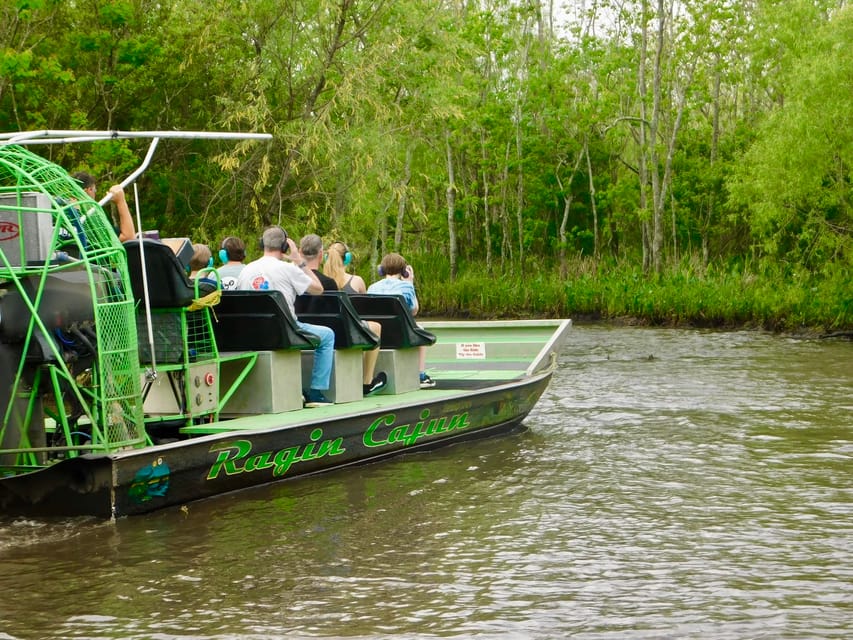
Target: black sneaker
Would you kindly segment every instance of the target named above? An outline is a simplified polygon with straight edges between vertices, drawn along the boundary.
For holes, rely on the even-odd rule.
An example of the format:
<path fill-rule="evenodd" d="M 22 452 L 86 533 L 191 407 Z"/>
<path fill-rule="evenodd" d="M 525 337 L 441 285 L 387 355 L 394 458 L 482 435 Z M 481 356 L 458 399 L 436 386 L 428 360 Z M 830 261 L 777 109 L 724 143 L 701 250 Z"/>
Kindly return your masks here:
<path fill-rule="evenodd" d="M 385 372 L 380 372 L 374 376 L 374 377 L 370 384 L 363 385 L 363 396 L 368 396 L 377 392 L 386 386 L 387 382 L 387 376 Z"/>
<path fill-rule="evenodd" d="M 425 373 L 420 373 L 420 388 L 425 389 L 432 388 L 436 386 L 436 382 L 431 379 L 429 375 Z"/>
<path fill-rule="evenodd" d="M 312 389 L 308 391 L 304 407 L 309 408 L 314 408 L 324 406 L 328 406 L 334 404 L 333 402 L 326 398 L 324 394 L 318 390 Z"/>

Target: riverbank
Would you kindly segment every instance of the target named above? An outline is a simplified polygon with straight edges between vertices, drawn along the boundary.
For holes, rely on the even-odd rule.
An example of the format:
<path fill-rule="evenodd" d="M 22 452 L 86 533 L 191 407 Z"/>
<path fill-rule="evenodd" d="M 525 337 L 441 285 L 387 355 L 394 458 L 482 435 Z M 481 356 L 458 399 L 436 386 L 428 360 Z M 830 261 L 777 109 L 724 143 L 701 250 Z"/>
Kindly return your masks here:
<path fill-rule="evenodd" d="M 425 313 L 456 317 L 567 317 L 661 326 L 689 326 L 715 328 L 753 328 L 802 334 L 846 334 L 853 331 L 853 288 L 845 271 L 818 274 L 796 271 L 785 273 L 738 268 L 720 269 L 716 268 L 697 269 L 688 264 L 671 267 L 658 277 L 645 277 L 638 268 L 579 261 L 570 265 L 566 277 L 561 277 L 558 269 L 527 268 L 522 272 L 485 274 L 467 269 L 452 283 L 439 260 L 433 260 L 428 269 L 423 266 L 418 270 L 418 290 Z"/>

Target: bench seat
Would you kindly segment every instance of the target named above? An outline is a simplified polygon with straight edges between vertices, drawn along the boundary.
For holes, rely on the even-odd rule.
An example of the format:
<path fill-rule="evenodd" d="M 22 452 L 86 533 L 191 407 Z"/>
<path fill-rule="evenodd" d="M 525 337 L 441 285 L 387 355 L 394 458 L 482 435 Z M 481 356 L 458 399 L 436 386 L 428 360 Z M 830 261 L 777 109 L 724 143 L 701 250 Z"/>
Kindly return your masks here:
<path fill-rule="evenodd" d="M 377 371 L 385 371 L 389 381 L 380 394 L 399 394 L 419 389 L 418 348 L 434 345 L 437 336 L 418 326 L 403 296 L 392 295 L 354 294 L 349 297 L 353 307 L 362 319 L 376 322 L 381 325 L 381 350 L 376 367 Z"/>
<path fill-rule="evenodd" d="M 350 297 L 350 302 L 355 310 L 362 319 L 378 322 L 382 326 L 381 339 L 381 345 L 383 349 L 393 349 L 408 348 L 434 345 L 437 336 L 418 326 L 411 311 L 402 296 L 394 295 L 355 294 Z"/>
<path fill-rule="evenodd" d="M 363 351 L 377 348 L 380 340 L 366 325 L 353 308 L 346 293 L 338 291 L 328 291 L 319 295 L 304 294 L 296 297 L 295 306 L 298 319 L 302 322 L 328 327 L 335 332 L 335 351 L 329 390 L 324 394 L 335 403 L 351 402 L 362 399 Z M 310 374 L 313 361 L 306 356 L 303 359 L 303 377 Z"/>
<path fill-rule="evenodd" d="M 313 350 L 319 343 L 319 337 L 309 332 L 304 331 L 297 325 L 281 292 L 276 290 L 259 291 L 251 290 L 226 290 L 222 292 L 219 304 L 214 309 L 214 334 L 220 351 L 275 350 L 283 349 L 294 350 Z"/>

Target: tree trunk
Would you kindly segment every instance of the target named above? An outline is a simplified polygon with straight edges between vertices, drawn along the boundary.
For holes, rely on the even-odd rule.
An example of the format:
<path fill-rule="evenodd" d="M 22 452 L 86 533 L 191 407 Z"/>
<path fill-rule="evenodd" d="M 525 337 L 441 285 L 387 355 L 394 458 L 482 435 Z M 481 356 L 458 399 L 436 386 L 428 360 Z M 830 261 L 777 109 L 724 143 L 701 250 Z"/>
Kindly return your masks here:
<path fill-rule="evenodd" d="M 653 73 L 653 100 L 651 121 L 649 127 L 649 163 L 651 168 L 652 212 L 652 232 L 651 255 L 652 268 L 656 274 L 660 274 L 662 270 L 663 225 L 662 221 L 663 209 L 661 178 L 658 167 L 659 160 L 657 147 L 662 97 L 662 65 L 665 30 L 665 22 L 664 0 L 658 0 L 657 16 L 658 24 Z"/>
<path fill-rule="evenodd" d="M 406 155 L 403 180 L 400 185 L 396 224 L 395 228 L 394 245 L 395 251 L 399 251 L 402 244 L 403 225 L 406 211 L 408 187 L 411 179 L 411 166 L 413 154 L 411 144 L 406 148 Z"/>
<path fill-rule="evenodd" d="M 646 57 L 648 49 L 648 30 L 646 17 L 647 11 L 647 1 L 643 0 L 641 7 L 642 16 L 641 45 L 638 68 L 638 86 L 640 114 L 638 168 L 640 220 L 642 241 L 642 267 L 644 273 L 648 273 L 650 266 L 650 255 L 649 232 L 647 214 L 649 209 L 648 196 L 648 170 L 646 161 L 647 145 L 647 133 L 646 129 L 648 121 L 646 103 Z"/>
<path fill-rule="evenodd" d="M 481 142 L 482 160 L 483 203 L 484 217 L 483 225 L 485 249 L 485 264 L 487 273 L 491 273 L 492 263 L 491 215 L 490 202 L 490 184 L 487 169 L 487 156 L 485 131 L 481 131 L 480 142 Z"/>
<path fill-rule="evenodd" d="M 579 169 L 580 164 L 583 158 L 583 154 L 580 150 L 576 156 L 575 163 L 565 186 L 559 174 L 560 167 L 563 163 L 562 158 L 555 172 L 555 177 L 564 198 L 563 213 L 559 228 L 559 240 L 560 246 L 559 250 L 560 274 L 563 279 L 568 278 L 567 259 L 567 238 L 566 231 L 571 205 L 573 201 L 573 195 L 571 187 L 574 177 Z"/>
<path fill-rule="evenodd" d="M 709 161 L 709 167 L 713 175 L 717 159 L 720 131 L 720 103 L 721 73 L 719 69 L 719 53 L 717 59 L 717 70 L 715 74 L 712 107 L 712 136 Z M 701 235 L 702 241 L 702 254 L 703 266 L 707 267 L 710 258 L 709 235 L 715 207 L 715 189 L 710 189 L 707 209 Z"/>
<path fill-rule="evenodd" d="M 447 212 L 450 270 L 450 280 L 455 280 L 457 273 L 457 243 L 455 217 L 456 199 L 456 193 L 455 174 L 453 158 L 450 140 L 450 134 L 449 130 L 445 129 L 445 139 L 446 157 L 448 177 L 448 185 L 446 190 Z"/>
<path fill-rule="evenodd" d="M 593 218 L 594 244 L 594 259 L 597 263 L 600 256 L 599 233 L 598 215 L 596 202 L 594 181 L 589 150 L 589 143 L 588 136 L 584 135 L 584 153 L 586 157 L 589 183 L 590 201 Z"/>
<path fill-rule="evenodd" d="M 511 142 L 507 141 L 505 149 L 505 158 L 502 175 L 501 186 L 501 204 L 500 215 L 502 235 L 501 244 L 501 268 L 504 268 L 507 261 L 512 261 L 513 249 L 508 223 L 508 212 L 507 208 L 509 173 L 509 159 L 511 148 Z"/>

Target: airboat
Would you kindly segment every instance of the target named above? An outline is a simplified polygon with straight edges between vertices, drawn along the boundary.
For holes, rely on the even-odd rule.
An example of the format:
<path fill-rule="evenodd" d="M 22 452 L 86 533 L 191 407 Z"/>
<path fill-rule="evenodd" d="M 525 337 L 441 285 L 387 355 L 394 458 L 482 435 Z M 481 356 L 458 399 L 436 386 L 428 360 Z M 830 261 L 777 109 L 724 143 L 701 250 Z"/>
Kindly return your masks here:
<path fill-rule="evenodd" d="M 0 135 L 0 517 L 90 516 L 116 518 L 182 506 L 212 496 L 518 429 L 547 388 L 572 321 L 565 319 L 549 320 L 416 322 L 395 296 L 311 295 L 297 304 L 297 317 L 335 328 L 335 361 L 329 407 L 303 408 L 301 390 L 317 337 L 300 330 L 278 292 L 221 291 L 203 292 L 186 276 L 182 244 L 143 236 L 121 244 L 104 209 L 110 197 L 95 202 L 63 168 L 30 150 L 41 145 L 135 138 L 150 140 L 142 164 L 121 183 L 127 188 L 148 168 L 160 140 L 179 138 L 264 141 L 267 134 L 191 132 L 41 131 Z M 378 395 L 363 397 L 361 387 L 361 351 L 378 347 L 390 383 Z M 418 387 L 417 349 L 427 345 L 427 369 L 438 382 L 434 389 Z M 382 324 L 381 339 L 366 330 L 362 319 L 373 319 Z M 138 208 L 136 229 L 144 228 Z"/>

